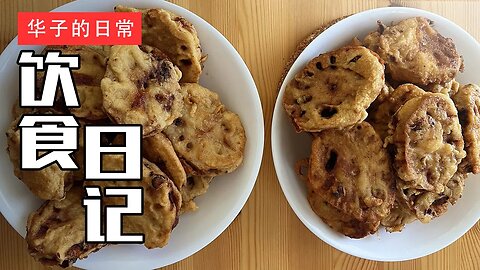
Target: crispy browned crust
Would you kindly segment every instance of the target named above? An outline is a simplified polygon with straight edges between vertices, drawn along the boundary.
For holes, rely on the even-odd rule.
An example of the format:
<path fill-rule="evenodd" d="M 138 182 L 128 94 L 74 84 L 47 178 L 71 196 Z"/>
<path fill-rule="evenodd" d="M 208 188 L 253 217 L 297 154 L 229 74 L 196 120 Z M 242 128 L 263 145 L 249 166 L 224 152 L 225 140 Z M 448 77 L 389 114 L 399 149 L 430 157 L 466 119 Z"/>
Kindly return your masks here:
<path fill-rule="evenodd" d="M 61 46 L 48 46 L 43 50 L 44 55 L 48 51 L 56 50 L 61 52 L 63 54 L 72 54 L 80 56 L 80 69 L 71 71 L 79 99 L 80 107 L 76 108 L 68 108 L 69 111 L 77 117 L 90 120 L 98 120 L 107 118 L 102 105 L 102 91 L 100 85 L 105 73 L 106 67 L 106 61 L 109 48 L 100 46 L 76 46 L 65 45 Z M 43 81 L 44 74 L 43 72 L 37 77 L 37 81 Z M 63 103 L 63 98 L 59 95 L 57 103 Z"/>
<path fill-rule="evenodd" d="M 148 137 L 160 132 L 178 117 L 183 107 L 183 93 L 178 82 L 182 73 L 166 57 L 162 52 L 155 48 L 147 46 L 119 46 L 112 46 L 105 76 L 101 82 L 101 86 L 103 94 L 103 105 L 106 113 L 116 124 L 141 124 L 143 128 L 143 136 Z"/>
<path fill-rule="evenodd" d="M 326 224 L 334 230 L 347 236 L 351 238 L 359 239 L 367 236 L 374 233 L 378 230 L 379 222 L 367 222 L 359 220 L 354 217 L 339 210 L 331 205 L 322 198 L 322 196 L 310 189 L 308 192 L 308 196 L 307 198 L 312 209 Z"/>
<path fill-rule="evenodd" d="M 142 12 L 142 42 L 147 45 L 155 47 L 164 52 L 168 57 L 182 72 L 182 77 L 180 81 L 184 83 L 198 83 L 202 70 L 204 62 L 208 56 L 202 54 L 200 43 L 195 27 L 186 19 L 166 10 L 157 8 L 147 9 L 139 9 L 118 5 L 113 9 L 117 12 Z"/>
<path fill-rule="evenodd" d="M 212 181 L 213 177 L 209 176 L 203 176 L 189 175 L 187 179 L 186 183 L 181 190 L 182 198 L 182 207 L 180 211 L 180 215 L 186 212 L 195 211 L 198 207 L 193 199 L 204 194 L 207 192 L 211 181 Z"/>
<path fill-rule="evenodd" d="M 362 46 L 348 46 L 319 55 L 310 61 L 288 84 L 283 95 L 283 107 L 292 120 L 297 131 L 316 132 L 331 128 L 344 128 L 358 123 L 364 120 L 367 116 L 366 110 L 380 93 L 385 84 L 384 77 L 384 68 L 383 61 L 373 52 Z"/>
<path fill-rule="evenodd" d="M 168 138 L 162 133 L 158 133 L 158 134 L 144 139 L 143 148 L 143 154 L 145 158 L 153 163 L 159 167 L 173 181 L 179 190 L 183 188 L 186 182 L 187 178 L 186 173 L 182 165 L 182 163 L 175 152 L 174 148 L 172 144 Z"/>
<path fill-rule="evenodd" d="M 374 107 L 370 108 L 369 115 L 367 121 L 372 124 L 372 125 L 383 140 L 388 136 L 389 124 L 390 120 L 398 109 L 409 100 L 415 97 L 421 96 L 426 92 L 418 87 L 412 84 L 404 84 L 399 86 L 394 90 L 387 95 L 381 102 L 379 97 Z"/>
<path fill-rule="evenodd" d="M 378 53 L 386 63 L 386 70 L 393 80 L 401 83 L 406 82 L 414 83 L 419 85 L 438 84 L 443 84 L 453 80 L 459 71 L 463 71 L 463 59 L 458 53 L 452 39 L 444 37 L 432 27 L 433 23 L 431 20 L 421 17 L 413 17 L 401 21 L 391 26 L 386 26 L 382 22 L 378 22 L 379 26 L 377 31 L 370 34 L 364 39 L 364 44 L 369 48 Z"/>
<path fill-rule="evenodd" d="M 12 121 L 9 128 L 6 133 L 7 141 L 7 150 L 14 169 L 15 176 L 25 184 L 34 195 L 43 200 L 62 200 L 65 196 L 66 192 L 71 186 L 73 181 L 72 171 L 62 170 L 56 163 L 39 170 L 22 170 L 20 167 L 20 149 L 21 145 L 20 138 L 20 129 L 17 127 L 20 117 Z M 44 110 L 40 111 L 34 110 L 29 113 L 36 114 L 38 113 L 51 114 L 54 112 Z"/>
<path fill-rule="evenodd" d="M 390 134 L 393 134 L 386 140 L 395 146 L 395 168 L 399 177 L 406 186 L 412 188 L 419 188 L 429 191 L 442 192 L 445 185 L 457 170 L 457 166 L 465 156 L 464 143 L 456 109 L 450 98 L 444 94 L 432 93 L 425 93 L 424 95 L 409 100 L 397 111 L 392 120 Z"/>
<path fill-rule="evenodd" d="M 175 119 L 174 123 L 165 129 L 164 133 L 172 143 L 177 154 L 183 163 L 187 174 L 206 176 L 214 176 L 231 172 L 234 170 L 242 163 L 246 141 L 246 137 L 244 128 L 239 116 L 227 109 L 216 93 L 198 84 L 188 83 L 190 84 L 181 84 L 181 88 L 187 94 L 184 98 L 184 109 L 181 116 Z"/>
<path fill-rule="evenodd" d="M 114 187 L 141 187 L 143 190 L 143 215 L 139 216 L 125 216 L 123 219 L 123 229 L 125 233 L 135 233 L 142 232 L 145 236 L 145 247 L 150 248 L 160 248 L 165 246 L 168 242 L 172 231 L 178 223 L 178 216 L 182 203 L 181 194 L 171 179 L 154 164 L 144 158 L 142 164 L 142 181 L 124 181 L 120 180 L 110 181 L 87 181 L 83 184 L 87 186 Z M 117 170 L 123 166 L 123 158 L 116 156 L 105 156 L 103 159 L 103 165 L 105 170 Z M 118 197 L 103 197 L 103 202 L 107 205 L 120 205 L 124 203 L 124 198 Z"/>
<path fill-rule="evenodd" d="M 76 186 L 67 193 L 66 199 L 59 201 L 47 201 L 37 210 L 30 214 L 27 223 L 27 232 L 26 239 L 30 254 L 37 260 L 43 264 L 52 266 L 57 265 L 63 267 L 69 267 L 78 259 L 82 259 L 105 246 L 104 244 L 90 244 L 84 243 L 85 239 L 85 220 L 84 222 L 85 214 L 81 201 L 83 194 L 83 188 L 80 186 Z"/>
<path fill-rule="evenodd" d="M 343 213 L 352 217 L 359 221 L 374 224 L 379 224 L 381 219 L 387 216 L 394 201 L 394 182 L 390 160 L 383 146 L 383 142 L 370 124 L 364 122 L 346 130 L 327 130 L 315 135 L 312 145 L 312 150 L 310 158 L 310 167 L 308 175 L 308 183 L 309 187 L 331 205 Z"/>
<path fill-rule="evenodd" d="M 464 180 L 466 176 L 462 171 L 458 171 L 458 165 L 465 156 L 464 145 L 456 109 L 452 101 L 447 95 L 436 93 L 427 93 L 409 100 L 395 113 L 390 126 L 390 136 L 385 140 L 390 143 L 395 160 L 394 164 L 398 177 L 396 185 L 400 196 L 420 221 L 427 223 L 433 218 L 443 214 L 447 209 L 447 202 L 454 203 L 462 193 Z"/>
<path fill-rule="evenodd" d="M 461 165 L 465 170 L 467 172 L 472 172 L 476 174 L 480 173 L 480 113 L 479 109 L 480 103 L 480 87 L 470 84 L 461 87 L 458 92 L 453 98 L 453 100 L 458 110 L 459 119 L 462 127 L 463 136 L 465 141 L 465 149 L 467 153 L 467 157 L 463 160 Z"/>

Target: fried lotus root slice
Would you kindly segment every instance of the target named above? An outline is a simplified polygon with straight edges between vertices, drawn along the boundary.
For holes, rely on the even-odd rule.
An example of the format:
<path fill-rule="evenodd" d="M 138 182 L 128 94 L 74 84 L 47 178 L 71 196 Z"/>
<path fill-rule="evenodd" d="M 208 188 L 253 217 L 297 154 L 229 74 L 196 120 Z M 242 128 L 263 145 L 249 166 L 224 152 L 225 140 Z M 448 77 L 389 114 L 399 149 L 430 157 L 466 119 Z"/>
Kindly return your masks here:
<path fill-rule="evenodd" d="M 12 119 L 16 119 L 25 114 L 47 113 L 54 111 L 55 111 L 55 108 L 39 107 L 34 108 L 30 107 L 20 107 L 20 102 L 18 98 L 13 105 L 11 109 L 11 113 Z M 58 113 L 66 113 L 63 111 L 58 111 Z"/>
<path fill-rule="evenodd" d="M 444 84 L 431 84 L 426 86 L 425 89 L 426 91 L 436 93 L 440 93 L 448 95 L 452 97 L 457 94 L 460 88 L 460 84 L 454 79 Z"/>
<path fill-rule="evenodd" d="M 182 190 L 187 180 L 187 176 L 180 160 L 177 155 L 173 146 L 169 139 L 162 133 L 158 133 L 158 134 L 144 139 L 143 146 L 143 153 L 144 157 L 158 166 L 162 171 L 166 173 L 169 177 L 175 184 L 179 190 Z"/>
<path fill-rule="evenodd" d="M 225 108 L 217 94 L 197 84 L 182 84 L 182 88 L 187 94 L 184 99 L 185 105 L 182 116 L 175 120 L 174 124 L 165 129 L 164 133 L 170 139 L 176 152 L 185 165 L 187 174 L 209 176 L 214 176 L 231 172 L 237 168 L 241 163 L 243 158 L 246 140 L 245 132 L 240 118 L 234 113 Z"/>
<path fill-rule="evenodd" d="M 308 175 L 308 182 L 314 192 L 322 196 L 325 201 L 342 212 L 351 216 L 360 221 L 375 224 L 388 215 L 394 201 L 394 184 L 390 161 L 386 151 L 382 146 L 383 142 L 370 124 L 363 122 L 347 130 L 327 130 L 315 135 L 312 144 L 312 149 L 310 159 L 310 169 Z"/>
<path fill-rule="evenodd" d="M 283 105 L 287 113 L 292 120 L 297 131 L 316 132 L 332 128 L 342 128 L 354 125 L 364 120 L 367 116 L 366 110 L 377 97 L 384 86 L 384 68 L 383 64 L 376 54 L 361 46 L 346 47 L 319 56 L 310 61 L 305 68 L 295 75 L 286 87 L 283 99 Z"/>
<path fill-rule="evenodd" d="M 446 184 L 443 192 L 439 193 L 428 191 L 422 189 L 408 188 L 403 181 L 397 182 L 397 187 L 403 198 L 403 199 L 419 220 L 423 223 L 429 223 L 432 219 L 442 215 L 448 210 L 448 204 L 454 205 L 463 193 L 464 185 L 467 173 L 457 172 Z"/>
<path fill-rule="evenodd" d="M 443 193 L 447 198 L 448 196 L 448 202 L 452 205 L 456 204 L 456 203 L 462 196 L 465 184 L 465 180 L 466 180 L 468 176 L 467 173 L 466 173 L 461 170 L 458 170 L 454 175 L 447 183 L 447 184 Z"/>
<path fill-rule="evenodd" d="M 375 109 L 371 111 L 367 120 L 372 125 L 383 140 L 388 136 L 389 124 L 390 120 L 398 109 L 409 100 L 415 97 L 421 96 L 426 92 L 418 87 L 412 84 L 403 84 L 398 87 L 393 91 L 381 102 L 380 101 L 378 105 Z"/>
<path fill-rule="evenodd" d="M 406 102 L 397 112 L 392 119 L 390 135 L 387 139 L 388 143 L 393 144 L 394 160 L 394 166 L 400 179 L 406 187 L 431 191 L 437 193 L 443 192 L 446 184 L 457 170 L 459 164 L 465 156 L 464 143 L 455 105 L 449 97 L 443 94 L 433 93 L 426 93 L 422 96 L 414 98 Z"/>
<path fill-rule="evenodd" d="M 466 168 L 466 172 L 472 172 L 476 174 L 480 173 L 480 114 L 479 110 L 480 106 L 480 88 L 476 85 L 470 84 L 461 87 L 458 92 L 453 98 L 453 100 L 458 110 L 459 119 L 462 127 L 463 136 L 465 143 L 465 148 L 467 155 L 460 167 Z"/>
<path fill-rule="evenodd" d="M 20 107 L 20 103 L 19 99 L 16 100 L 12 106 L 11 111 L 11 113 L 12 119 L 16 119 L 25 114 L 46 114 L 50 113 L 59 114 L 69 114 L 68 110 L 59 98 L 57 98 L 54 102 L 53 107 Z M 38 72 L 37 73 L 37 80 L 39 80 L 38 78 L 43 76 L 41 73 L 44 71 L 40 71 Z"/>
<path fill-rule="evenodd" d="M 110 54 L 110 51 L 112 46 L 110 45 L 94 45 L 92 46 L 87 46 L 91 49 L 95 51 L 100 54 L 106 58 L 108 58 Z"/>
<path fill-rule="evenodd" d="M 181 194 L 173 182 L 156 165 L 143 158 L 143 172 L 141 181 L 124 180 L 106 181 L 86 181 L 84 186 L 117 187 L 139 187 L 143 188 L 143 196 L 144 200 L 143 211 L 143 215 L 137 216 L 130 215 L 123 217 L 123 233 L 143 233 L 145 236 L 145 246 L 150 249 L 164 247 L 168 242 L 172 231 L 178 223 L 178 214 L 182 204 Z M 122 170 L 124 161 L 122 157 L 115 155 L 103 156 L 103 168 L 109 171 L 118 170 Z M 125 205 L 125 200 L 121 197 L 104 197 L 103 198 L 105 205 Z"/>
<path fill-rule="evenodd" d="M 72 74 L 80 104 L 80 108 L 67 108 L 77 117 L 92 120 L 106 119 L 107 117 L 103 109 L 102 100 L 101 80 L 103 79 L 106 69 L 106 58 L 105 53 L 101 53 L 100 49 L 87 46 L 66 46 L 47 46 L 44 50 L 43 54 L 49 51 L 59 51 L 64 55 L 78 55 L 80 58 L 80 69 L 76 70 L 72 70 Z M 43 76 L 39 79 L 43 81 Z"/>
<path fill-rule="evenodd" d="M 351 238 L 359 239 L 367 236 L 374 233 L 378 230 L 379 226 L 379 222 L 372 223 L 368 223 L 363 221 L 359 221 L 350 215 L 344 213 L 334 207 L 324 200 L 320 195 L 316 193 L 312 190 L 309 190 L 307 198 L 312 209 L 315 213 L 318 216 L 330 227 L 334 230 L 338 232 Z"/>
<path fill-rule="evenodd" d="M 459 71 L 463 70 L 463 60 L 456 50 L 454 42 L 449 38 L 445 38 L 432 27 L 433 22 L 425 18 L 417 17 L 413 17 L 399 22 L 391 26 L 386 26 L 380 22 L 378 30 L 368 35 L 364 40 L 365 46 L 379 54 L 386 64 L 386 72 L 390 75 L 393 80 L 400 82 L 410 82 L 419 85 L 438 84 L 442 84 L 452 80 Z"/>
<path fill-rule="evenodd" d="M 308 177 L 309 165 L 309 158 L 303 158 L 305 159 L 301 159 L 296 162 L 294 168 L 295 172 L 301 179 L 307 183 L 308 183 Z"/>
<path fill-rule="evenodd" d="M 103 94 L 103 105 L 110 118 L 117 124 L 141 124 L 143 128 L 143 136 L 147 137 L 162 131 L 166 127 L 173 123 L 174 119 L 180 117 L 183 106 L 183 93 L 178 82 L 182 73 L 169 61 L 163 53 L 153 47 L 143 46 L 112 46 L 105 76 L 101 83 Z"/>
<path fill-rule="evenodd" d="M 406 225 L 418 219 L 417 218 L 411 209 L 406 205 L 402 198 L 396 198 L 393 206 L 388 216 L 381 220 L 381 225 L 384 226 L 387 232 L 400 232 L 404 229 L 405 225 Z"/>
<path fill-rule="evenodd" d="M 143 44 L 152 46 L 157 48 L 164 52 L 173 63 L 178 66 L 182 73 L 182 77 L 180 82 L 189 83 L 198 83 L 201 74 L 203 63 L 207 57 L 202 57 L 200 42 L 194 26 L 184 18 L 173 13 L 162 9 L 139 9 L 127 7 L 119 5 L 115 7 L 115 12 L 142 12 L 142 40 Z"/>
<path fill-rule="evenodd" d="M 187 177 L 187 181 L 185 186 L 181 189 L 182 199 L 182 204 L 181 213 L 183 213 L 197 210 L 198 208 L 194 200 L 197 197 L 206 193 L 213 178 L 214 177 L 208 176 L 197 176 L 193 175 Z"/>
<path fill-rule="evenodd" d="M 66 192 L 71 186 L 73 182 L 72 171 L 62 170 L 56 163 L 48 166 L 40 170 L 22 170 L 20 167 L 20 149 L 21 145 L 20 140 L 20 131 L 17 126 L 20 120 L 20 117 L 12 122 L 6 133 L 7 139 L 7 151 L 14 168 L 14 173 L 17 178 L 23 182 L 34 195 L 43 200 L 62 200 L 65 196 Z"/>
<path fill-rule="evenodd" d="M 60 201 L 47 201 L 37 210 L 30 214 L 27 223 L 27 233 L 26 238 L 29 252 L 35 259 L 43 264 L 51 266 L 57 265 L 63 267 L 69 267 L 78 259 L 84 259 L 90 254 L 106 246 L 102 244 L 89 244 L 85 243 L 85 212 L 82 202 L 84 191 L 82 187 L 74 186 L 67 194 L 64 200 Z"/>

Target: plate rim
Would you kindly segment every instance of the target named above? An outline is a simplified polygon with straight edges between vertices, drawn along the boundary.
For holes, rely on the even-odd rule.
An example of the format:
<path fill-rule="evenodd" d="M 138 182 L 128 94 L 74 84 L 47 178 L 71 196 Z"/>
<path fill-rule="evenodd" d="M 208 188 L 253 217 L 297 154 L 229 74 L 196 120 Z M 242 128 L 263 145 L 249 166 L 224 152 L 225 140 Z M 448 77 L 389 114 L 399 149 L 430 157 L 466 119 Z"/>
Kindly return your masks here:
<path fill-rule="evenodd" d="M 263 113 L 263 108 L 257 87 L 250 70 L 241 56 L 236 49 L 229 41 L 226 37 L 207 21 L 195 13 L 183 7 L 167 1 L 161 0 L 107 0 L 113 6 L 119 4 L 138 6 L 142 5 L 146 6 L 158 3 L 165 9 L 179 11 L 180 15 L 188 14 L 189 17 L 194 18 L 215 35 L 231 54 L 235 62 L 238 63 L 243 71 L 239 76 L 243 76 L 243 80 L 248 87 L 247 91 L 252 92 L 254 104 L 250 107 L 257 112 L 252 125 L 257 131 L 254 138 L 247 138 L 247 142 L 251 141 L 253 163 L 251 168 L 249 168 L 249 177 L 245 192 L 241 194 L 235 204 L 235 207 L 220 220 L 217 230 L 194 247 L 187 250 L 181 250 L 175 259 L 162 263 L 154 263 L 160 261 L 160 258 L 149 264 L 155 267 L 162 267 L 176 263 L 191 256 L 207 246 L 221 235 L 234 221 L 249 199 L 258 178 L 263 158 L 264 151 L 265 125 Z M 12 57 L 16 57 L 16 52 L 20 50 L 31 46 L 18 45 L 18 34 L 8 44 L 2 52 L 0 56 L 0 73 L 9 68 L 7 64 Z M 14 226 L 11 221 L 14 219 L 14 212 L 7 209 L 6 197 L 2 195 L 0 198 L 0 212 L 11 227 L 24 238 L 24 232 Z M 49 12 L 70 11 L 74 11 L 77 5 L 85 5 L 96 2 L 91 0 L 76 0 L 57 7 Z M 78 260 L 73 266 L 80 267 L 85 267 L 84 265 L 88 259 Z M 88 266 L 92 267 L 90 259 Z M 247 121 L 241 122 L 245 125 Z"/>
<path fill-rule="evenodd" d="M 363 16 L 379 12 L 401 12 L 405 13 L 411 11 L 416 13 L 423 13 L 423 16 L 427 16 L 434 20 L 439 19 L 448 22 L 450 26 L 463 33 L 473 43 L 480 49 L 480 43 L 464 29 L 452 21 L 438 14 L 422 9 L 407 7 L 382 7 L 365 10 L 351 15 L 335 23 L 317 36 L 307 45 L 292 63 L 282 81 L 274 106 L 271 129 L 271 150 L 277 179 L 281 187 L 283 193 L 290 207 L 305 226 L 319 239 L 336 249 L 347 254 L 357 257 L 374 261 L 391 262 L 400 262 L 424 257 L 439 251 L 445 248 L 459 239 L 473 227 L 480 218 L 480 212 L 477 216 L 477 221 L 464 227 L 459 236 L 455 237 L 439 246 L 430 249 L 422 254 L 416 254 L 412 256 L 404 256 L 399 253 L 399 256 L 386 258 L 371 256 L 362 252 L 361 249 L 349 250 L 342 244 L 333 241 L 314 225 L 301 211 L 293 195 L 287 191 L 286 181 L 288 177 L 280 175 L 282 165 L 278 158 L 279 154 L 279 139 L 277 135 L 280 132 L 278 126 L 281 120 L 280 114 L 285 113 L 283 109 L 282 101 L 287 82 L 287 78 L 291 78 L 293 70 L 292 68 L 304 52 L 308 49 L 313 46 L 314 41 L 323 37 L 325 32 L 333 31 L 334 26 L 340 23 L 344 23 L 354 19 L 359 16 Z M 410 17 L 420 16 L 422 15 L 413 15 Z M 332 231 L 334 229 L 327 228 Z M 320 49 L 317 50 L 322 53 Z"/>

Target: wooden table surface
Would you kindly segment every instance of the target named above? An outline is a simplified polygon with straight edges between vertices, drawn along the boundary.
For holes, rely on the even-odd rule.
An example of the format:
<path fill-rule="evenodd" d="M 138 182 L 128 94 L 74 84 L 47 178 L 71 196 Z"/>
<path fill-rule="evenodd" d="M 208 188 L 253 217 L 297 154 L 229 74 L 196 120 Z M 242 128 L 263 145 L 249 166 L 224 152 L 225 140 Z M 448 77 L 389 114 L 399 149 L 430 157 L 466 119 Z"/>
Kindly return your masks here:
<path fill-rule="evenodd" d="M 168 269 L 369 269 L 403 269 L 407 270 L 418 269 L 480 269 L 480 227 L 478 223 L 463 237 L 445 249 L 427 257 L 406 262 L 390 263 L 376 262 L 357 258 L 338 251 L 314 236 L 300 221 L 289 206 L 281 190 L 276 177 L 271 155 L 270 134 L 271 121 L 274 103 L 277 96 L 277 86 L 285 64 L 299 42 L 311 32 L 320 26 L 338 17 L 373 8 L 399 5 L 420 8 L 432 11 L 448 18 L 460 25 L 480 41 L 480 26 L 478 17 L 480 12 L 480 1 L 458 0 L 417 1 L 353 0 L 247 0 L 240 1 L 220 0 L 177 0 L 173 2 L 188 9 L 202 17 L 220 31 L 236 48 L 248 66 L 255 80 L 263 106 L 265 125 L 265 146 L 263 162 L 256 186 L 242 212 L 223 234 L 205 248 L 189 258 L 165 268 Z M 25 242 L 8 224 L 0 214 L 0 270 L 33 269 L 46 269 L 29 257 Z M 16 34 L 16 11 L 48 11 L 69 1 L 59 0 L 0 0 L 0 50 L 3 50 Z"/>

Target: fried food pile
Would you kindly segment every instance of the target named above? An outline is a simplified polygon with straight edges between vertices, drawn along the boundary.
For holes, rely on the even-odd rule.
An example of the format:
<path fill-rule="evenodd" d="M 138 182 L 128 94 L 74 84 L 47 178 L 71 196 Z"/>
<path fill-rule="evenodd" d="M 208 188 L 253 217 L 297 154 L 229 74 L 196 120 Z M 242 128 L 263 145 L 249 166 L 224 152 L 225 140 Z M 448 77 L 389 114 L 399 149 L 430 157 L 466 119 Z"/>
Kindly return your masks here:
<path fill-rule="evenodd" d="M 298 132 L 309 132 L 313 138 L 310 157 L 296 163 L 296 171 L 306 182 L 308 200 L 314 212 L 331 228 L 351 238 L 363 238 L 378 231 L 381 225 L 389 232 L 400 232 L 406 224 L 416 220 L 427 223 L 445 213 L 462 195 L 467 173 L 480 173 L 480 113 L 480 87 L 472 84 L 460 85 L 455 79 L 456 75 L 463 70 L 463 60 L 457 51 L 452 40 L 444 37 L 433 28 L 433 22 L 425 18 L 418 17 L 404 20 L 390 26 L 378 22 L 378 30 L 366 36 L 360 44 L 350 45 L 314 58 L 287 85 L 283 98 L 283 106 Z"/>
<path fill-rule="evenodd" d="M 12 111 L 14 119 L 7 133 L 9 154 L 14 167 L 15 175 L 38 197 L 46 201 L 39 209 L 30 214 L 27 225 L 27 237 L 28 249 L 34 258 L 47 265 L 71 266 L 76 260 L 85 258 L 106 245 L 85 243 L 85 210 L 82 206 L 83 186 L 120 187 L 142 187 L 144 191 L 144 215 L 123 217 L 124 233 L 141 233 L 145 235 L 145 247 L 150 248 L 161 248 L 168 244 L 171 232 L 179 222 L 179 215 L 197 209 L 195 198 L 205 193 L 214 177 L 232 172 L 240 166 L 243 160 L 246 141 L 245 131 L 239 116 L 227 108 L 216 93 L 198 84 L 206 57 L 201 52 L 200 42 L 194 26 L 184 18 L 162 9 L 139 9 L 117 6 L 115 12 L 142 12 L 143 45 L 137 46 L 47 46 L 43 52 L 54 50 L 67 54 L 80 54 L 80 69 L 72 71 L 80 103 L 79 108 L 66 108 L 62 96 L 57 94 L 54 108 L 20 108 L 16 103 Z M 89 124 L 113 125 L 118 124 L 141 124 L 143 135 L 143 176 L 141 181 L 84 181 L 84 153 L 83 128 Z M 77 171 L 62 171 L 57 164 L 36 171 L 20 169 L 20 133 L 18 122 L 23 114 L 73 114 L 80 123 L 79 148 L 74 154 L 75 161 L 81 168 Z M 110 171 L 123 169 L 124 161 L 120 155 L 105 155 L 102 160 L 102 167 Z M 102 145 L 125 145 L 124 135 L 107 134 L 101 138 Z M 125 200 L 120 197 L 103 197 L 104 205 L 123 205 Z M 45 74 L 39 72 L 36 83 L 39 88 Z"/>

